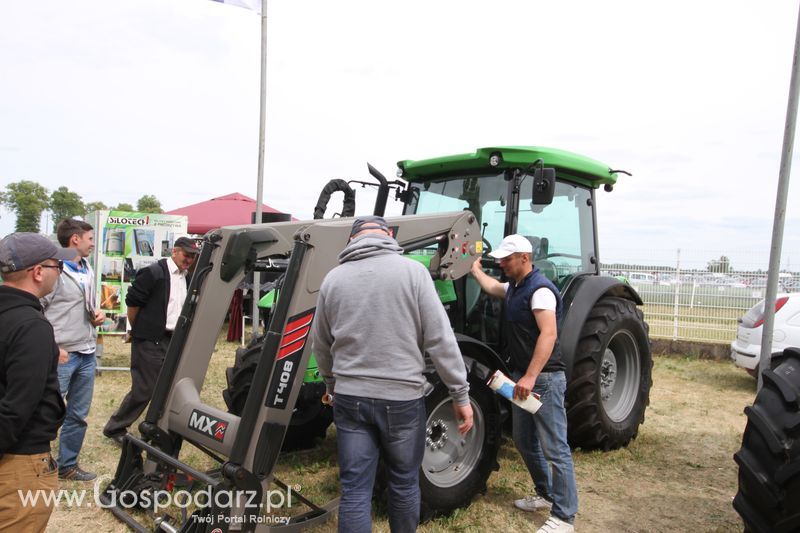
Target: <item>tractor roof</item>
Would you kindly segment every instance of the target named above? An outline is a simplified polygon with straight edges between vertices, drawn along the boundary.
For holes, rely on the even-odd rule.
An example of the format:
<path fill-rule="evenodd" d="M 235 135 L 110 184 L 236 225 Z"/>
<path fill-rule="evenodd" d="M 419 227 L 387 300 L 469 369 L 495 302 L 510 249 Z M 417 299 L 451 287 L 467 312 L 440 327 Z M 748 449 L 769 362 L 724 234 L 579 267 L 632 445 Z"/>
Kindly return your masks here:
<path fill-rule="evenodd" d="M 558 149 L 532 146 L 482 147 L 471 154 L 461 154 L 422 160 L 406 160 L 398 162 L 398 167 L 403 170 L 403 179 L 412 182 L 417 182 L 468 174 L 477 175 L 493 173 L 500 169 L 527 167 L 540 159 L 544 161 L 544 167 L 555 167 L 558 179 L 579 183 L 596 188 L 605 184 L 615 184 L 618 175 L 608 166 L 590 158 Z M 500 154 L 501 160 L 497 166 L 491 166 L 489 162 L 491 155 Z"/>

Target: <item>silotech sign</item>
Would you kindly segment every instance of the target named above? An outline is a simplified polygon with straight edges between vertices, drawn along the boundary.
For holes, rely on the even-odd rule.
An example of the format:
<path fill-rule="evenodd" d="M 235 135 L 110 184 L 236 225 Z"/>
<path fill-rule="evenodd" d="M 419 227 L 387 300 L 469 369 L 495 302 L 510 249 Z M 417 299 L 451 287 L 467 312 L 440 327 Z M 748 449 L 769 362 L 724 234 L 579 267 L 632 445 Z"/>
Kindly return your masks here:
<path fill-rule="evenodd" d="M 164 257 L 170 256 L 175 239 L 187 233 L 188 220 L 187 216 L 118 211 L 95 211 L 88 218 L 95 228 L 95 240 L 96 244 L 94 261 L 98 299 L 97 306 L 105 312 L 107 320 L 100 328 L 100 334 L 124 333 L 126 329 L 126 314 L 125 297 L 128 287 L 135 276 L 136 271 Z"/>

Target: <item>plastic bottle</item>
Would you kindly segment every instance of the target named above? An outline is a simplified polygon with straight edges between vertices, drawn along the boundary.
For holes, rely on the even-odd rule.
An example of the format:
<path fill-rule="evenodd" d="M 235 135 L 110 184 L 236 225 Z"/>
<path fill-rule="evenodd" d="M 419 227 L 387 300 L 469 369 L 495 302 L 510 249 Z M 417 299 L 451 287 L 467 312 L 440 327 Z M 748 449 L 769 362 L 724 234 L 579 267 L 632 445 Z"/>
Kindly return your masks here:
<path fill-rule="evenodd" d="M 518 400 L 513 397 L 513 393 L 516 383 L 503 374 L 501 371 L 497 370 L 488 380 L 487 385 L 498 394 L 506 398 L 516 405 L 528 411 L 534 415 L 542 405 L 537 394 L 531 393 L 526 400 Z"/>

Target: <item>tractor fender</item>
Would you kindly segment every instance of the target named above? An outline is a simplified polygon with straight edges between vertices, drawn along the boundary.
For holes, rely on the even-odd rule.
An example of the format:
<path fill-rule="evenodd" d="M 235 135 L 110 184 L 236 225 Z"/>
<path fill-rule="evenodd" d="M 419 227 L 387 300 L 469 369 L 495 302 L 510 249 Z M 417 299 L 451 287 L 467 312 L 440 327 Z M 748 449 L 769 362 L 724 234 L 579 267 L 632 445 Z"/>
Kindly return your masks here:
<path fill-rule="evenodd" d="M 633 301 L 637 305 L 642 305 L 643 301 L 636 291 L 629 285 L 613 277 L 587 274 L 573 278 L 566 287 L 562 295 L 564 310 L 559 327 L 559 338 L 563 359 L 566 365 L 566 377 L 568 383 L 571 376 L 575 353 L 578 344 L 581 331 L 591 310 L 602 297 L 612 296 Z"/>
<path fill-rule="evenodd" d="M 466 335 L 456 333 L 455 335 L 458 345 L 466 364 L 468 373 L 473 374 L 485 382 L 495 370 L 500 370 L 507 375 L 511 375 L 507 365 L 499 354 L 486 344 L 476 339 Z"/>

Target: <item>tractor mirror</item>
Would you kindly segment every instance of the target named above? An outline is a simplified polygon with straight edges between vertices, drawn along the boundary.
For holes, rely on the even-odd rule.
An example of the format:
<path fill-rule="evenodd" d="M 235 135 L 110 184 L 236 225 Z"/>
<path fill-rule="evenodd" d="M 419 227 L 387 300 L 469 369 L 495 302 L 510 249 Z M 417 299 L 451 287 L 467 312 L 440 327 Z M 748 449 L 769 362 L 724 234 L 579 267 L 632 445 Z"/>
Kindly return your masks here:
<path fill-rule="evenodd" d="M 549 168 L 539 167 L 534 170 L 533 176 L 532 199 L 532 205 L 548 205 L 552 203 L 554 195 L 556 172 L 554 168 Z"/>

